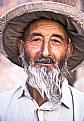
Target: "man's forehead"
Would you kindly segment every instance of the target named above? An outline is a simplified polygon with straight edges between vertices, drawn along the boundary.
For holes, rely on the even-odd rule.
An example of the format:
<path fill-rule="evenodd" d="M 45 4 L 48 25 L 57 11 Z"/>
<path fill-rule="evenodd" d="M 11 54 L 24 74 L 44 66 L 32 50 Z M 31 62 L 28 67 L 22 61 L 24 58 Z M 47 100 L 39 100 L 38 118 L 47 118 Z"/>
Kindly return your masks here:
<path fill-rule="evenodd" d="M 40 31 L 45 26 L 45 28 L 47 32 L 47 29 L 51 31 L 51 28 L 53 30 L 53 28 L 55 28 L 54 30 L 57 30 L 58 28 L 59 32 L 62 32 L 63 33 L 66 39 L 65 40 L 68 41 L 69 37 L 68 35 L 67 29 L 65 28 L 65 26 L 59 21 L 58 20 L 55 21 L 55 20 L 52 20 L 52 19 L 47 19 L 47 18 L 40 18 L 40 19 L 34 20 L 30 24 L 28 24 L 28 26 L 25 28 L 23 36 L 24 39 L 23 40 L 25 40 L 25 38 L 27 38 L 29 34 L 33 32 L 34 29 L 34 32 L 37 31 L 37 28 L 40 28 Z M 49 26 L 51 27 L 49 28 Z M 48 28 L 49 28 L 49 29 Z M 45 32 L 45 31 L 44 32 Z"/>
<path fill-rule="evenodd" d="M 41 25 L 46 23 L 46 25 L 53 24 L 51 25 L 56 25 L 54 24 L 58 25 L 57 24 L 59 25 L 63 27 L 65 26 L 59 21 L 57 19 L 56 21 L 51 19 L 44 18 L 40 18 L 40 19 L 32 21 L 28 26 L 28 28 L 32 26 L 39 25 L 37 24 Z"/>

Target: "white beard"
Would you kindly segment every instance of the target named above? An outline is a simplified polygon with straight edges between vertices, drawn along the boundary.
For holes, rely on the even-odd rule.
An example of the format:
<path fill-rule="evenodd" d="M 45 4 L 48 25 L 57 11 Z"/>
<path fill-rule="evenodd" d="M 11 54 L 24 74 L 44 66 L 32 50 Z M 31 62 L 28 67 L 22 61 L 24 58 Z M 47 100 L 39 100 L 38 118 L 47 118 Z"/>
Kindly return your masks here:
<path fill-rule="evenodd" d="M 31 86 L 37 89 L 42 97 L 44 98 L 42 99 L 48 99 L 46 100 L 54 102 L 58 105 L 59 105 L 61 101 L 62 93 L 62 86 L 63 78 L 60 72 L 59 68 L 55 68 L 52 70 L 47 69 L 49 68 L 42 66 L 44 67 L 39 68 L 39 69 L 32 66 L 32 65 L 31 63 L 28 67 L 28 65 L 24 59 L 24 67 L 26 71 L 26 72 L 28 75 L 27 83 Z"/>

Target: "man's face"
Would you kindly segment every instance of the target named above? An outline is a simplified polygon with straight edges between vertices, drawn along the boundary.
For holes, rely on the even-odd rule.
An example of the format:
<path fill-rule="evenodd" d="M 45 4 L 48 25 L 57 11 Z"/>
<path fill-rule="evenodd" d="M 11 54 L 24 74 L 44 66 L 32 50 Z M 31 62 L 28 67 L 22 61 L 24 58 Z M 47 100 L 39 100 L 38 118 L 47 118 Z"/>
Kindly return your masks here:
<path fill-rule="evenodd" d="M 68 44 L 68 35 L 63 26 L 57 22 L 50 20 L 45 19 L 41 19 L 31 23 L 26 30 L 25 38 L 24 43 L 23 41 L 19 41 L 19 46 L 20 54 L 22 54 L 22 48 L 24 45 L 24 49 L 23 64 L 25 69 L 26 67 L 26 71 L 28 75 L 28 79 L 27 80 L 28 84 L 37 89 L 40 93 L 43 98 L 45 94 L 48 100 L 52 100 L 56 102 L 57 103 L 59 103 L 61 98 L 61 91 L 63 79 L 61 73 L 60 74 L 61 70 L 60 67 L 62 68 L 65 63 L 66 55 L 66 53 L 70 54 L 71 50 L 71 46 L 72 45 Z"/>
<path fill-rule="evenodd" d="M 50 68 L 54 68 L 54 66 L 58 67 L 58 64 L 60 61 L 65 55 L 68 50 L 68 37 L 67 33 L 61 24 L 55 22 L 51 20 L 41 19 L 43 20 L 37 20 L 37 21 L 32 23 L 29 27 L 27 33 L 28 33 L 28 37 L 26 39 L 24 44 L 25 48 L 25 51 L 28 56 L 29 54 L 30 59 L 35 67 L 41 68 L 39 67 L 43 66 L 46 66 Z M 37 57 L 38 56 L 40 55 L 46 58 L 49 57 L 53 58 L 54 60 L 54 62 L 48 63 L 45 61 L 46 62 L 39 61 L 41 62 L 35 61 L 36 56 Z"/>

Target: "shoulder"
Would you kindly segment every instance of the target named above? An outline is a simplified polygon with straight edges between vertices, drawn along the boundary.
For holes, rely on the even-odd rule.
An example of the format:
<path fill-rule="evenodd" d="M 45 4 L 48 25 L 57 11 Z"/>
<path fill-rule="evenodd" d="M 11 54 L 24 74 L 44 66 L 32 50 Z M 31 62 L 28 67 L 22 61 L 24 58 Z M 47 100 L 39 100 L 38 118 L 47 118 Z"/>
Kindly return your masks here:
<path fill-rule="evenodd" d="M 84 93 L 80 91 L 73 87 L 69 86 L 71 91 L 73 92 L 71 93 L 77 97 L 79 97 L 80 96 L 83 100 L 84 98 Z"/>
<path fill-rule="evenodd" d="M 16 104 L 17 104 L 20 92 L 21 92 L 22 86 L 20 86 L 18 87 L 13 89 L 9 91 L 7 91 L 0 93 L 0 111 L 1 109 L 0 114 L 0 121 L 4 121 L 4 117 L 5 119 L 7 114 L 10 118 L 12 114 L 13 109 L 14 111 L 15 109 L 15 105 L 17 108 Z M 8 121 L 7 118 L 6 120 Z"/>
<path fill-rule="evenodd" d="M 72 97 L 72 101 L 74 109 L 74 113 L 75 119 L 77 119 L 79 121 L 79 120 L 83 121 L 84 119 L 84 93 L 83 93 L 76 89 L 70 86 L 70 89 Z"/>
<path fill-rule="evenodd" d="M 20 92 L 22 86 L 20 86 L 11 90 L 0 93 L 0 108 L 3 106 L 5 106 L 9 104 L 11 100 L 17 97 L 17 99 Z"/>
<path fill-rule="evenodd" d="M 69 85 L 71 92 L 71 93 L 73 97 L 74 102 L 76 105 L 80 105 L 82 108 L 84 105 L 84 93 L 70 86 Z"/>

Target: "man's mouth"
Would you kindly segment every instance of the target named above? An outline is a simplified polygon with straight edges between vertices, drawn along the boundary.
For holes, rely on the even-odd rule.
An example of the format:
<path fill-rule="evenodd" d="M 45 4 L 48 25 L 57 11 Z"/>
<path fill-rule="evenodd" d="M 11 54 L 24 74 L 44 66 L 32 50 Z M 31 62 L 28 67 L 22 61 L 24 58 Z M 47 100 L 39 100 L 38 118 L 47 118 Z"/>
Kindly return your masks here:
<path fill-rule="evenodd" d="M 47 63 L 39 62 L 34 64 L 38 65 L 42 65 L 46 66 L 53 65 L 52 63 Z"/>
<path fill-rule="evenodd" d="M 42 55 L 38 55 L 35 59 L 35 63 L 39 63 L 48 65 L 49 64 L 54 64 L 55 62 L 55 60 L 51 57 L 43 57 Z"/>
<path fill-rule="evenodd" d="M 51 64 L 47 63 L 35 63 L 35 67 L 37 68 L 46 67 L 50 70 L 53 70 L 51 69 L 55 68 L 54 64 L 49 63 Z"/>

